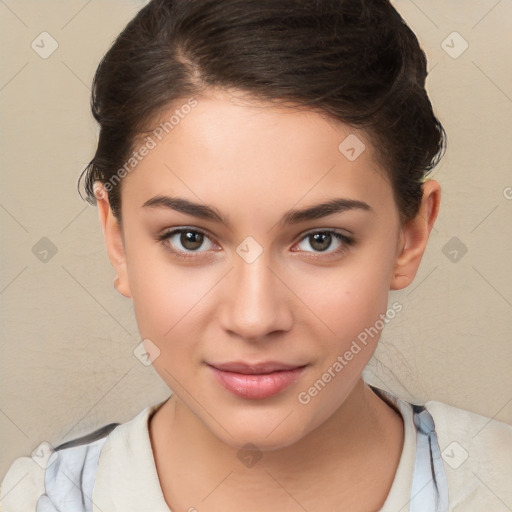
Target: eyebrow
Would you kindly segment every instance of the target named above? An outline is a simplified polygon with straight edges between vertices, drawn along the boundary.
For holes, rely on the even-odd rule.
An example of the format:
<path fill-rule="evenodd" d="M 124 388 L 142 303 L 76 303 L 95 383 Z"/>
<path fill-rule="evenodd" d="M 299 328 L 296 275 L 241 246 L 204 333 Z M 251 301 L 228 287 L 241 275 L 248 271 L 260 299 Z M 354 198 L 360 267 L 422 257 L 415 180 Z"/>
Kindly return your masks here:
<path fill-rule="evenodd" d="M 350 210 L 354 210 L 373 211 L 370 205 L 362 201 L 342 198 L 336 198 L 325 202 L 302 209 L 291 209 L 284 214 L 278 224 L 282 225 L 291 224 L 296 224 L 307 221 L 320 219 L 337 213 L 341 213 Z M 182 198 L 158 195 L 150 199 L 143 204 L 143 208 L 162 208 L 169 209 L 203 219 L 221 223 L 229 228 L 229 221 L 216 208 L 206 205 L 190 201 Z"/>

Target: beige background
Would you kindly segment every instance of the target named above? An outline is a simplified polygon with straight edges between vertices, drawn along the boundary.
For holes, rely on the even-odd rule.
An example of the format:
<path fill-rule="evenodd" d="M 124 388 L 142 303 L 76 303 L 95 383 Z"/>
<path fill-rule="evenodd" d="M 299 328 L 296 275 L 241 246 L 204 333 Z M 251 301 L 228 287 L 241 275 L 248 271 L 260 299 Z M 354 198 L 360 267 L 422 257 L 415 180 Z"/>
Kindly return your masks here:
<path fill-rule="evenodd" d="M 82 202 L 76 191 L 76 179 L 93 154 L 97 130 L 89 111 L 90 83 L 99 60 L 115 36 L 145 2 L 110 0 L 0 0 L 0 27 L 3 63 L 0 69 L 1 157 L 0 221 L 3 235 L 0 287 L 2 335 L 1 340 L 0 477 L 16 457 L 29 454 L 42 440 L 54 444 L 90 431 L 112 421 L 125 422 L 146 406 L 165 398 L 169 391 L 152 370 L 136 360 L 132 352 L 140 342 L 131 303 L 116 293 L 97 218 L 97 209 Z M 512 2 L 508 0 L 397 0 L 393 2 L 417 34 L 431 62 L 428 89 L 437 113 L 449 134 L 449 151 L 433 175 L 441 182 L 444 194 L 441 213 L 414 285 L 390 297 L 403 303 L 403 312 L 385 328 L 376 359 L 367 372 L 369 380 L 410 400 L 438 400 L 512 423 L 512 143 Z M 58 49 L 45 60 L 30 47 L 33 40 L 43 52 L 40 34 L 45 30 L 58 42 Z M 48 246 L 47 237 L 58 252 L 42 261 L 35 255 Z M 466 40 L 468 49 L 455 59 L 444 50 L 460 53 Z M 45 39 L 45 51 L 51 48 L 49 39 Z"/>

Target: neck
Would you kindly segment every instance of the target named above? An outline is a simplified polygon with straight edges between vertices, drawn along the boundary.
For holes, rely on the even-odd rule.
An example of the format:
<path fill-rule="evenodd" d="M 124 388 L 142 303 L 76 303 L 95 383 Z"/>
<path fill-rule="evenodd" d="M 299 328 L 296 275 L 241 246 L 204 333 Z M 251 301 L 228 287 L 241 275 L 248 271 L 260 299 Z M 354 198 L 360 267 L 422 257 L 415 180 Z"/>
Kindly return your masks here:
<path fill-rule="evenodd" d="M 363 381 L 359 380 L 345 401 L 328 420 L 294 444 L 283 448 L 263 452 L 256 464 L 245 467 L 238 463 L 239 449 L 227 445 L 213 435 L 195 415 L 174 396 L 160 408 L 150 421 L 150 433 L 157 468 L 164 496 L 173 510 L 187 510 L 193 502 L 198 503 L 198 496 L 205 497 L 212 489 L 217 489 L 208 500 L 213 506 L 203 510 L 217 510 L 213 503 L 222 503 L 218 510 L 238 510 L 241 503 L 249 503 L 257 510 L 286 510 L 284 503 L 296 497 L 307 510 L 320 510 L 318 496 L 322 496 L 323 511 L 330 495 L 333 503 L 343 503 L 347 510 L 356 511 L 361 505 L 361 495 L 368 499 L 361 508 L 368 511 L 368 505 L 377 508 L 381 506 L 390 489 L 399 460 L 403 443 L 403 426 L 401 416 L 374 393 Z M 193 473 L 194 479 L 185 477 Z M 225 477 L 225 483 L 218 487 Z"/>

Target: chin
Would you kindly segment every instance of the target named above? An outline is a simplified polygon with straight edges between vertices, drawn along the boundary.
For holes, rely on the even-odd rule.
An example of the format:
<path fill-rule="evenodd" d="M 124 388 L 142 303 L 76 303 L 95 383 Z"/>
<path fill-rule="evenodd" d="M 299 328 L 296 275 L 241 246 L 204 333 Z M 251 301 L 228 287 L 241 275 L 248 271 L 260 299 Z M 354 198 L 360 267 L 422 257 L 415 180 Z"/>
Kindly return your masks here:
<path fill-rule="evenodd" d="M 290 408 L 283 408 L 282 410 L 269 412 L 263 409 L 236 417 L 231 413 L 223 416 L 229 418 L 225 430 L 219 425 L 208 420 L 206 426 L 221 442 L 238 450 L 246 448 L 249 444 L 254 446 L 261 451 L 271 451 L 286 448 L 299 441 L 309 433 L 306 429 L 307 420 L 299 418 L 298 414 Z"/>
<path fill-rule="evenodd" d="M 262 452 L 283 449 L 291 446 L 302 439 L 303 435 L 299 432 L 284 431 L 279 434 L 269 436 L 265 433 L 261 431 L 256 431 L 253 429 L 245 429 L 241 428 L 239 431 L 231 432 L 233 436 L 223 434 L 221 441 L 237 450 L 246 450 L 253 449 Z"/>

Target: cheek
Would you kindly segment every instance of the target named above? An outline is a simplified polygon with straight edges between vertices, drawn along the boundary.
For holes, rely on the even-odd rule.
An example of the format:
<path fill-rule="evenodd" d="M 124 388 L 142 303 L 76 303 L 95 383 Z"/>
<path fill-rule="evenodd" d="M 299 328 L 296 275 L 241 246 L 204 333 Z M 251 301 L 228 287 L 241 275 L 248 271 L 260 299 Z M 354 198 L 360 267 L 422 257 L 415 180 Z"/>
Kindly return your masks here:
<path fill-rule="evenodd" d="M 312 404 L 316 410 L 322 411 L 314 420 L 321 423 L 343 402 L 357 381 L 374 352 L 385 324 L 383 318 L 387 311 L 389 265 L 378 265 L 374 260 L 372 268 L 365 262 L 360 265 L 351 265 L 332 273 L 319 285 L 319 280 L 303 281 L 302 293 L 308 294 L 305 303 L 311 306 L 319 321 L 308 324 L 317 326 L 311 336 L 315 341 L 316 366 L 298 397 L 300 404 Z"/>
<path fill-rule="evenodd" d="M 204 279 L 200 276 L 193 269 L 179 268 L 173 262 L 170 255 L 166 255 L 165 250 L 159 243 L 148 239 L 142 235 L 137 238 L 137 232 L 127 234 L 126 255 L 128 278 L 137 322 L 141 336 L 146 338 L 158 340 L 162 343 L 180 324 L 180 320 L 186 319 L 204 294 Z"/>
<path fill-rule="evenodd" d="M 391 265 L 383 261 L 365 261 L 361 258 L 352 264 L 342 265 L 337 270 L 318 272 L 305 278 L 297 279 L 297 294 L 308 307 L 324 328 L 325 332 L 330 334 L 335 338 L 343 340 L 356 336 L 366 328 L 374 324 L 381 314 L 385 312 L 387 307 L 391 269 Z"/>
<path fill-rule="evenodd" d="M 200 364 L 204 358 L 203 341 L 215 308 L 215 290 L 222 275 L 209 268 L 178 266 L 162 250 L 158 251 L 137 248 L 126 255 L 129 262 L 129 276 L 136 320 L 141 338 L 151 340 L 159 351 L 158 356 L 153 362 L 154 369 L 171 389 L 180 390 L 180 383 L 188 382 L 191 378 L 190 368 Z"/>
<path fill-rule="evenodd" d="M 163 343 L 185 328 L 189 329 L 191 325 L 191 319 L 200 313 L 205 296 L 215 283 L 211 276 L 207 276 L 197 270 L 188 272 L 186 271 L 173 269 L 171 265 L 160 267 L 156 265 L 149 265 L 138 270 L 133 268 L 130 272 L 130 284 L 137 321 L 141 335 L 155 338 Z M 191 331 L 187 330 L 188 335 Z"/>
<path fill-rule="evenodd" d="M 315 321 L 315 331 L 310 334 L 315 339 L 317 363 L 310 385 L 314 386 L 311 395 L 305 390 L 306 398 L 318 395 L 315 399 L 318 406 L 325 406 L 328 410 L 334 404 L 341 403 L 351 387 L 357 380 L 375 351 L 379 338 L 386 324 L 384 320 L 388 306 L 389 285 L 394 263 L 394 248 L 383 242 L 355 253 L 336 269 L 326 273 L 319 280 L 320 274 L 301 281 L 300 293 L 307 298 L 303 301 L 313 310 L 320 321 Z M 322 383 L 315 385 L 316 379 L 325 379 L 329 383 L 321 393 L 316 388 L 323 389 Z"/>
<path fill-rule="evenodd" d="M 187 380 L 190 366 L 198 362 L 202 352 L 198 348 L 204 326 L 198 319 L 202 312 L 204 297 L 206 293 L 204 281 L 189 274 L 173 270 L 170 265 L 165 269 L 152 265 L 139 271 L 133 270 L 131 277 L 133 284 L 132 294 L 136 319 L 141 338 L 151 340 L 158 349 L 158 356 L 153 362 L 154 369 L 171 389 L 179 389 L 179 383 Z"/>

